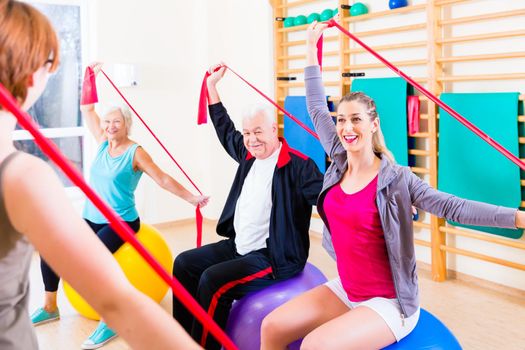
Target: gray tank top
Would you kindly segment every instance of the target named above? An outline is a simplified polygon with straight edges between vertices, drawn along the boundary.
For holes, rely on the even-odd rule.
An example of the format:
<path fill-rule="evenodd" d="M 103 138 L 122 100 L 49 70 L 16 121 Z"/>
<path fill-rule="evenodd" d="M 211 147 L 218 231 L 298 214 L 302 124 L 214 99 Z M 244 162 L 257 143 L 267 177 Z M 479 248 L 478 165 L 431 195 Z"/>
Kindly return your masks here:
<path fill-rule="evenodd" d="M 11 160 L 19 153 L 15 152 L 6 157 L 0 165 L 0 350 L 29 350 L 38 349 L 38 343 L 29 316 L 28 308 L 29 294 L 29 271 L 33 249 L 27 238 L 16 231 L 10 222 L 7 215 L 4 200 L 4 194 L 2 186 L 3 172 Z"/>

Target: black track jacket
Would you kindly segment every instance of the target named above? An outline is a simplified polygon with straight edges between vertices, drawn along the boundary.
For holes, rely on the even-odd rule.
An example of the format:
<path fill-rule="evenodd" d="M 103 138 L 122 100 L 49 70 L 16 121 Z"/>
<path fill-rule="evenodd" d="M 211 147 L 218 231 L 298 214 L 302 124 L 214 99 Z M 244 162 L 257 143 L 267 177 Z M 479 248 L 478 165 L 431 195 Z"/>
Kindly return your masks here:
<path fill-rule="evenodd" d="M 267 247 L 269 251 L 274 277 L 278 279 L 286 279 L 302 271 L 308 257 L 310 243 L 309 238 L 309 230 L 312 208 L 315 204 L 323 183 L 323 176 L 313 160 L 288 146 L 285 139 L 281 138 L 282 145 L 273 177 L 272 188 L 272 205 L 269 232 L 269 239 L 267 239 Z M 234 238 L 236 234 L 233 224 L 236 204 L 246 177 L 255 159 L 247 150 L 243 142 L 243 135 L 235 127 L 221 102 L 209 106 L 210 115 L 220 142 L 228 153 L 239 165 L 224 208 L 217 226 L 217 233 L 222 236 Z"/>

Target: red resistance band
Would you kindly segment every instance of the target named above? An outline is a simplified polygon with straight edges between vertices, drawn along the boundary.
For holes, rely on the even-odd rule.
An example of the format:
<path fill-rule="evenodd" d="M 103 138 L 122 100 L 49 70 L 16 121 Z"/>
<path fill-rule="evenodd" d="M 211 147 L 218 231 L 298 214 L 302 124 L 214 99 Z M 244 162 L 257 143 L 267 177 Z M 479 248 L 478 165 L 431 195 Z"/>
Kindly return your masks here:
<path fill-rule="evenodd" d="M 427 97 L 439 106 L 462 124 L 501 153 L 506 157 L 517 165 L 523 170 L 525 170 L 525 163 L 477 127 L 453 109 L 415 81 L 364 43 L 354 35 L 349 32 L 333 19 L 332 19 L 325 23 L 327 23 L 329 27 L 337 27 L 342 32 L 355 41 L 398 75 L 403 78 Z"/>
<path fill-rule="evenodd" d="M 320 38 L 319 37 L 316 47 L 317 45 L 317 53 L 318 63 L 322 71 L 323 48 L 323 35 L 321 35 Z"/>
<path fill-rule="evenodd" d="M 407 105 L 408 121 L 408 125 L 409 135 L 413 135 L 419 131 L 420 111 L 420 101 L 418 96 L 407 96 Z"/>
<path fill-rule="evenodd" d="M 96 84 L 96 77 L 92 67 L 88 66 L 85 71 L 83 84 L 82 89 L 81 101 L 80 104 L 83 105 L 89 104 L 93 104 L 98 102 L 98 98 Z"/>
<path fill-rule="evenodd" d="M 121 221 L 118 215 L 90 188 L 76 168 L 69 164 L 69 161 L 61 153 L 57 146 L 42 135 L 34 122 L 29 115 L 18 107 L 17 103 L 8 90 L 0 82 L 0 104 L 15 116 L 19 124 L 29 132 L 34 137 L 34 141 L 41 149 L 64 173 L 75 185 L 79 187 L 106 218 L 112 227 L 122 239 L 132 245 L 135 249 L 156 272 L 172 289 L 173 293 L 217 339 L 228 350 L 237 350 L 237 348 L 224 332 L 208 315 L 176 279 L 169 275 L 165 270 L 141 244 L 136 238 L 133 232 L 128 225 Z"/>
<path fill-rule="evenodd" d="M 229 67 L 226 65 L 218 67 L 215 71 L 216 71 L 222 67 L 224 67 L 228 69 L 253 89 L 257 92 L 264 98 L 287 116 L 294 121 L 315 138 L 319 140 L 318 135 L 313 131 L 305 124 L 288 112 L 274 101 L 253 85 Z M 207 79 L 210 75 L 210 73 L 206 72 L 203 79 L 201 87 L 201 92 L 199 100 L 199 109 L 197 121 L 199 125 L 207 123 L 207 107 L 209 98 L 208 94 L 207 83 Z"/>
<path fill-rule="evenodd" d="M 156 135 L 145 122 L 139 114 L 133 107 L 126 98 L 109 77 L 102 69 L 101 72 L 107 79 L 117 92 L 146 128 L 166 153 L 177 166 L 198 192 L 202 195 L 201 191 L 175 159 L 172 155 Z M 195 218 L 196 216 L 196 228 L 197 232 L 196 245 L 197 247 L 201 247 L 202 237 L 202 229 L 203 217 L 200 211 L 199 205 L 197 204 Z M 94 83 L 93 86 L 97 86 Z M 90 69 L 90 67 L 87 68 Z"/>

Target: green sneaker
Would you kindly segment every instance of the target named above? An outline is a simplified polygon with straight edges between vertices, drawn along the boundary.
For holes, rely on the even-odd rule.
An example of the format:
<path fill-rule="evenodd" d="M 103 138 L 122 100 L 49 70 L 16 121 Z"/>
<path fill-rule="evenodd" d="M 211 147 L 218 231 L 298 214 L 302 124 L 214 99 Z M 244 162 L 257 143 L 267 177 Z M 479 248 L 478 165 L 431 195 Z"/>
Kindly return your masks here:
<path fill-rule="evenodd" d="M 39 309 L 35 310 L 31 316 L 31 321 L 34 326 L 36 326 L 60 319 L 59 309 L 58 311 L 58 309 L 54 312 L 49 313 L 43 308 L 37 308 Z"/>
<path fill-rule="evenodd" d="M 87 340 L 82 343 L 81 348 L 84 349 L 96 349 L 101 347 L 114 338 L 118 335 L 111 329 L 102 321 L 100 321 L 97 327 L 93 333 L 89 336 Z"/>

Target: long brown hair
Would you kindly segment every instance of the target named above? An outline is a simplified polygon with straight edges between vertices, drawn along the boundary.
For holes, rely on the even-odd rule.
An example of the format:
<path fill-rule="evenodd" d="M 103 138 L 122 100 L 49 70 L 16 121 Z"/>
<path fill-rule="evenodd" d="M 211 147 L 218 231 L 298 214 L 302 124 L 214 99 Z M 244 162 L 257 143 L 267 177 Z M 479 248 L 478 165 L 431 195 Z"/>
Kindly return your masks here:
<path fill-rule="evenodd" d="M 29 4 L 13 0 L 0 0 L 0 82 L 7 88 L 20 104 L 26 99 L 30 78 L 40 67 L 47 63 L 51 64 L 50 71 L 56 70 L 59 60 L 59 46 L 56 34 L 47 18 L 41 13 Z"/>
<path fill-rule="evenodd" d="M 339 103 L 356 101 L 364 106 L 367 114 L 370 118 L 371 122 L 379 117 L 377 112 L 376 105 L 373 99 L 367 95 L 361 92 L 351 92 L 342 97 Z M 386 146 L 383 134 L 381 130 L 380 124 L 379 123 L 377 131 L 373 134 L 372 139 L 372 144 L 373 150 L 376 155 L 383 155 L 389 160 L 393 163 L 395 163 L 394 157 L 390 150 Z"/>

